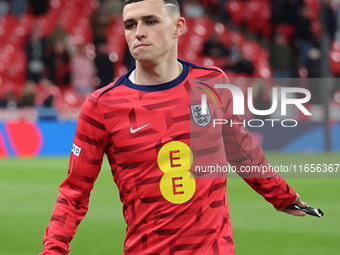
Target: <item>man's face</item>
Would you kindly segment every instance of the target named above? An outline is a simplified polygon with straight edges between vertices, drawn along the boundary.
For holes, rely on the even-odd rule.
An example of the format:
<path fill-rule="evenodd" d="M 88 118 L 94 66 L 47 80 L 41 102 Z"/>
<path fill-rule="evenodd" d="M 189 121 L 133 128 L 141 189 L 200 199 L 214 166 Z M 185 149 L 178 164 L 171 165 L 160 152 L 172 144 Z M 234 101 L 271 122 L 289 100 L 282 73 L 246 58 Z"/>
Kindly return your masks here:
<path fill-rule="evenodd" d="M 164 5 L 163 0 L 145 0 L 143 1 L 129 4 L 124 7 L 123 14 L 124 27 L 126 39 L 132 56 L 138 61 L 143 62 L 152 62 L 154 63 L 165 59 L 171 55 L 176 54 L 177 49 L 176 46 L 176 39 L 174 36 L 176 28 L 176 18 L 171 15 Z"/>

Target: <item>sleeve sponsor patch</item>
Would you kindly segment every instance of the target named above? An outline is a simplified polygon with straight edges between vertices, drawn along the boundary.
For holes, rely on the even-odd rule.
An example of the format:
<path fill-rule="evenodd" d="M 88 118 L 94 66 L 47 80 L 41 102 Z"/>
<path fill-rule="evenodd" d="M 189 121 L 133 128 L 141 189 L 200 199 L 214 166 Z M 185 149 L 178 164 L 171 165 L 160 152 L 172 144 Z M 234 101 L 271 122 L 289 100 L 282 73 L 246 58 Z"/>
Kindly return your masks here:
<path fill-rule="evenodd" d="M 81 151 L 81 148 L 76 145 L 73 143 L 72 147 L 72 151 L 76 156 L 80 156 L 79 155 Z"/>

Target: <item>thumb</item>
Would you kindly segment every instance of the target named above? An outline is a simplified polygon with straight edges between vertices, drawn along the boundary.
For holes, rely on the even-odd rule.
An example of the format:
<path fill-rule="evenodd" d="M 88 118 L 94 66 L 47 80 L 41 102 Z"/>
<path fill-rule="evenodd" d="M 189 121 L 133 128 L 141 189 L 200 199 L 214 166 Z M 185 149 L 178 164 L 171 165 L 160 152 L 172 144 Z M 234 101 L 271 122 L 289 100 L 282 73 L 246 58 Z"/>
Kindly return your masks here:
<path fill-rule="evenodd" d="M 307 203 L 302 201 L 301 200 L 299 194 L 297 194 L 297 196 L 293 204 L 295 204 L 300 207 L 302 207 L 302 208 L 307 206 Z"/>

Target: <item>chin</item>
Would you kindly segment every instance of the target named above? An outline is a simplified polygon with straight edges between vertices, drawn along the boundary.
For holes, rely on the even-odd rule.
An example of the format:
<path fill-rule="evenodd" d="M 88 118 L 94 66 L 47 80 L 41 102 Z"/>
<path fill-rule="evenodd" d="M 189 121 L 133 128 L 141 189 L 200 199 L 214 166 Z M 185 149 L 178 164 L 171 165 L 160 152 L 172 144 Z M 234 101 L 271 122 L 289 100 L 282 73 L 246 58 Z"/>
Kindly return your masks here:
<path fill-rule="evenodd" d="M 143 64 L 147 64 L 155 62 L 155 58 L 150 56 L 149 57 L 149 53 L 148 56 L 137 56 L 135 57 L 136 61 L 137 61 Z"/>

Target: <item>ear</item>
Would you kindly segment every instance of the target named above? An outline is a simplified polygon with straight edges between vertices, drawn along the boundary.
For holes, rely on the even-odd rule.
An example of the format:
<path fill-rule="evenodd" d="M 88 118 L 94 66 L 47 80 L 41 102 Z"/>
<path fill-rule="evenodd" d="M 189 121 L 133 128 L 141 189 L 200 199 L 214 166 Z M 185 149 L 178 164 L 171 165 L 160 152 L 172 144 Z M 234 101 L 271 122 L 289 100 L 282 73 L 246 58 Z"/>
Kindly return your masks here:
<path fill-rule="evenodd" d="M 182 17 L 178 17 L 177 19 L 176 17 L 175 24 L 176 28 L 175 29 L 174 38 L 178 38 L 184 33 L 186 26 L 186 20 Z"/>

